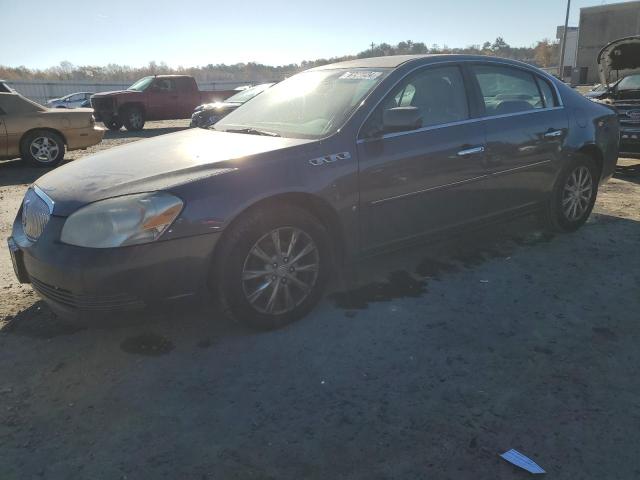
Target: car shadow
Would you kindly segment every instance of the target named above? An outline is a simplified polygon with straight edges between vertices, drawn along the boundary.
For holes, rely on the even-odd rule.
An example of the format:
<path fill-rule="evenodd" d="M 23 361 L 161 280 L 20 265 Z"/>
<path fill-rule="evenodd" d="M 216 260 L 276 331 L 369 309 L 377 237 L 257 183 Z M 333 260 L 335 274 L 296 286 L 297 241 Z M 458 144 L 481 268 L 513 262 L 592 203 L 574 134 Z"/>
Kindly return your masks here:
<path fill-rule="evenodd" d="M 349 318 L 373 303 L 387 302 L 403 298 L 429 295 L 429 282 L 444 280 L 449 275 L 457 275 L 475 269 L 492 260 L 507 260 L 524 249 L 554 242 L 556 236 L 542 230 L 537 216 L 531 216 L 475 228 L 466 235 L 458 235 L 453 238 L 443 238 L 393 252 L 389 252 L 357 263 L 337 273 L 327 290 L 324 304 L 331 304 Z M 124 335 L 134 332 L 145 332 L 152 336 L 132 339 L 132 343 L 145 345 L 153 341 L 153 332 L 162 331 L 169 342 L 185 337 L 200 338 L 206 344 L 206 338 L 255 334 L 232 321 L 220 311 L 218 306 L 209 302 L 196 302 L 192 304 L 177 304 L 158 312 L 139 312 L 125 316 L 117 315 L 103 323 L 93 325 L 89 330 L 117 331 Z M 50 339 L 58 336 L 74 334 L 86 329 L 70 325 L 58 319 L 43 301 L 39 300 L 7 320 L 0 333 L 21 336 Z M 589 231 L 591 227 L 606 225 L 607 229 L 631 227 L 640 234 L 640 222 L 604 214 L 594 213 L 580 232 Z M 158 340 L 158 345 L 164 345 L 163 341 Z"/>
<path fill-rule="evenodd" d="M 126 138 L 149 138 L 170 133 L 174 133 L 186 129 L 190 127 L 164 127 L 160 128 L 147 128 L 137 131 L 130 131 L 123 129 L 116 131 L 106 130 L 104 137 L 105 140 L 114 140 Z"/>
<path fill-rule="evenodd" d="M 32 167 L 28 165 L 20 158 L 10 160 L 0 161 L 0 187 L 12 185 L 17 185 L 30 184 L 43 175 L 52 170 L 52 168 L 44 168 Z M 63 164 L 73 160 L 67 160 L 62 163 Z"/>
<path fill-rule="evenodd" d="M 640 185 L 640 159 L 639 162 L 635 164 L 627 165 L 617 165 L 614 174 L 614 178 L 635 183 Z"/>

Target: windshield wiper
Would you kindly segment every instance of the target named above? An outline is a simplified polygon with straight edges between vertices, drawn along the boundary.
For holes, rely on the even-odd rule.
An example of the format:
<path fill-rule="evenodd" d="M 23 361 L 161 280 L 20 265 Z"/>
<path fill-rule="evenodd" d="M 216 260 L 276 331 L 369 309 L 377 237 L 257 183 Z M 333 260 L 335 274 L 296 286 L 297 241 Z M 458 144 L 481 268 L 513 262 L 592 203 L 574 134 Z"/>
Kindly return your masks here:
<path fill-rule="evenodd" d="M 254 128 L 242 128 L 238 129 L 227 129 L 223 132 L 235 133 L 250 134 L 255 135 L 259 135 L 275 137 L 280 137 L 281 135 L 275 132 L 267 131 Z"/>

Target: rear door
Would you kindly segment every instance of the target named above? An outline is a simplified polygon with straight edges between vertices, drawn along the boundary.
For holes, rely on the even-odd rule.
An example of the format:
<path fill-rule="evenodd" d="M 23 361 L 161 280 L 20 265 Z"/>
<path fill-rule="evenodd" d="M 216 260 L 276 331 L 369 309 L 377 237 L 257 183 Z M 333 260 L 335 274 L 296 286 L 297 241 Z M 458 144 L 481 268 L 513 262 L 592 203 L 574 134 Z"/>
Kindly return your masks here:
<path fill-rule="evenodd" d="M 482 182 L 486 172 L 483 164 L 485 140 L 482 121 L 472 118 L 462 70 L 457 64 L 445 66 L 429 66 L 409 74 L 397 84 L 374 110 L 361 129 L 358 142 L 362 243 L 363 251 L 375 249 L 395 241 L 405 240 L 457 224 L 463 223 L 487 213 L 482 197 Z M 381 131 L 383 110 L 399 106 L 413 106 L 418 108 L 422 116 L 422 127 L 414 130 L 376 133 Z"/>
<path fill-rule="evenodd" d="M 487 168 L 490 176 L 487 181 L 486 200 L 495 214 L 534 205 L 543 200 L 554 180 L 568 129 L 568 119 L 555 90 L 549 81 L 528 69 L 491 63 L 469 65 L 471 79 L 475 80 L 485 118 Z"/>
<path fill-rule="evenodd" d="M 175 79 L 171 78 L 156 78 L 153 83 L 147 91 L 147 119 L 159 120 L 177 118 L 177 92 Z"/>
<path fill-rule="evenodd" d="M 7 155 L 7 149 L 8 141 L 6 127 L 4 120 L 6 116 L 5 112 L 0 105 L 0 158 L 1 158 Z"/>
<path fill-rule="evenodd" d="M 194 79 L 186 77 L 179 77 L 176 79 L 177 91 L 177 105 L 176 118 L 190 118 L 196 106 L 200 104 L 200 93 Z"/>

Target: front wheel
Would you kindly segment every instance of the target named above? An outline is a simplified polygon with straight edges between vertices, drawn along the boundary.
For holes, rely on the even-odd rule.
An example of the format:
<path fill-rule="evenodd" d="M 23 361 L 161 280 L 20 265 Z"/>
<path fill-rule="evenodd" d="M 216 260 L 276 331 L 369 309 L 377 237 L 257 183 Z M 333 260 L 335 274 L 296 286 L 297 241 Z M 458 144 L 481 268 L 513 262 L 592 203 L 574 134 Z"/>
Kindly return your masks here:
<path fill-rule="evenodd" d="M 103 123 L 107 129 L 111 130 L 112 131 L 118 131 L 123 125 L 123 124 L 120 120 L 115 118 L 110 118 L 112 119 L 106 120 Z"/>
<path fill-rule="evenodd" d="M 279 208 L 249 212 L 234 225 L 221 246 L 214 280 L 224 306 L 234 319 L 250 327 L 262 330 L 278 328 L 301 318 L 316 305 L 322 295 L 332 262 L 327 231 L 313 215 L 293 206 L 283 206 Z"/>
<path fill-rule="evenodd" d="M 144 112 L 140 108 L 136 107 L 130 107 L 125 111 L 124 116 L 124 125 L 128 131 L 138 131 L 143 129 L 145 123 L 145 119 Z"/>
<path fill-rule="evenodd" d="M 568 232 L 575 231 L 587 221 L 596 201 L 599 178 L 598 170 L 592 157 L 581 154 L 577 154 L 563 169 L 559 175 L 553 190 L 548 200 L 545 212 L 545 225 L 548 230 L 560 232 Z"/>

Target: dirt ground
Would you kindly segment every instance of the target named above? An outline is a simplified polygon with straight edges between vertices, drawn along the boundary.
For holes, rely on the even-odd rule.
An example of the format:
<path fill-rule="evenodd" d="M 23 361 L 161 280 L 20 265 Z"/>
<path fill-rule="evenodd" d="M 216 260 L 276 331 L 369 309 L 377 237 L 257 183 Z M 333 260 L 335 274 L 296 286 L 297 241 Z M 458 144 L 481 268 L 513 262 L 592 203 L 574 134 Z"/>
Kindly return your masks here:
<path fill-rule="evenodd" d="M 359 266 L 357 285 L 338 285 L 306 319 L 280 331 L 256 334 L 230 324 L 210 307 L 178 310 L 118 328 L 80 330 L 62 325 L 27 286 L 16 284 L 4 242 L 0 248 L 0 479 L 329 479 L 523 479 L 530 475 L 502 461 L 497 455 L 513 447 L 537 461 L 553 479 L 640 478 L 640 348 L 640 160 L 621 159 L 615 177 L 602 188 L 589 224 L 574 234 L 553 236 L 540 232 L 534 218 L 491 227 L 466 236 L 382 257 Z M 6 238 L 27 185 L 44 172 L 14 161 L 0 162 L 0 236 Z M 139 133 L 109 133 L 102 144 L 86 152 L 70 153 L 69 159 L 126 142 L 183 128 L 186 122 L 155 122 Z"/>

